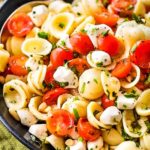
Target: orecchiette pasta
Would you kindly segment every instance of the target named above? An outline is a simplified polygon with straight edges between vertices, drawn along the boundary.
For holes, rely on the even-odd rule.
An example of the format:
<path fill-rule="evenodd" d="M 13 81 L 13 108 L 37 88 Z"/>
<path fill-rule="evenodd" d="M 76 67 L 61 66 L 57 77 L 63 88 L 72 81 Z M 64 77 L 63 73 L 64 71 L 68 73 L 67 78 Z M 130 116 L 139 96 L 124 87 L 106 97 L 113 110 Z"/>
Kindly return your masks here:
<path fill-rule="evenodd" d="M 29 127 L 29 132 L 33 138 L 38 138 L 43 143 L 52 145 L 57 150 L 150 150 L 150 80 L 150 0 L 74 0 L 72 4 L 62 0 L 53 0 L 51 1 L 44 1 L 27 3 L 24 8 L 23 13 L 17 11 L 12 15 L 8 19 L 0 34 L 0 39 L 2 44 L 0 44 L 0 83 L 4 84 L 3 89 L 3 97 L 10 114 L 15 120 L 20 121 L 22 125 Z"/>

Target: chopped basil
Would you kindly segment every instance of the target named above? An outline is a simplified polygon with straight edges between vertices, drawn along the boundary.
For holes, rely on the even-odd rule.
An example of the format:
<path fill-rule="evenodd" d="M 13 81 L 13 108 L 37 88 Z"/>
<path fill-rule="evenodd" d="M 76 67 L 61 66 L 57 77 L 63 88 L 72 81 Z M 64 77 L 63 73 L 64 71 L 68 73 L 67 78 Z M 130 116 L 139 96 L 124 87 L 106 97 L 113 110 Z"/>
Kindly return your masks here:
<path fill-rule="evenodd" d="M 97 63 L 96 64 L 97 67 L 102 67 L 103 66 L 103 62 L 99 62 Z"/>
<path fill-rule="evenodd" d="M 131 52 L 134 53 L 137 47 L 137 44 L 136 44 L 132 47 Z"/>
<path fill-rule="evenodd" d="M 50 83 L 47 85 L 49 89 L 52 89 L 56 86 L 52 83 Z"/>
<path fill-rule="evenodd" d="M 66 150 L 70 150 L 70 147 L 68 146 L 64 149 Z"/>
<path fill-rule="evenodd" d="M 134 6 L 133 5 L 129 5 L 127 9 L 128 10 L 133 10 Z"/>
<path fill-rule="evenodd" d="M 76 67 L 72 67 L 70 68 L 77 76 L 79 74 L 78 69 L 77 71 Z"/>
<path fill-rule="evenodd" d="M 60 23 L 59 26 L 59 27 L 63 29 L 65 25 L 64 23 Z"/>
<path fill-rule="evenodd" d="M 143 83 L 147 84 L 145 85 L 150 84 L 150 72 L 149 74 L 145 82 Z"/>
<path fill-rule="evenodd" d="M 83 142 L 83 138 L 81 136 L 80 138 L 79 136 L 78 141 Z"/>
<path fill-rule="evenodd" d="M 123 108 L 127 108 L 127 105 L 123 104 Z"/>
<path fill-rule="evenodd" d="M 82 33 L 86 33 L 88 32 L 84 29 L 82 29 L 81 31 Z"/>
<path fill-rule="evenodd" d="M 49 37 L 48 33 L 41 31 L 43 32 L 38 32 L 38 37 L 45 39 L 48 39 L 48 35 Z"/>
<path fill-rule="evenodd" d="M 127 98 L 136 98 L 137 100 L 138 97 L 139 96 L 132 93 L 127 93 L 123 95 Z"/>
<path fill-rule="evenodd" d="M 45 82 L 44 83 L 44 80 L 42 84 L 45 89 L 46 87 L 47 86 Z"/>
<path fill-rule="evenodd" d="M 86 83 L 85 82 L 82 84 L 81 93 L 84 93 L 86 87 Z"/>
<path fill-rule="evenodd" d="M 135 128 L 139 130 L 140 128 L 141 130 L 141 127 L 137 121 L 135 121 L 131 123 L 132 128 L 134 128 L 135 130 Z"/>
<path fill-rule="evenodd" d="M 98 82 L 96 78 L 94 78 L 93 80 L 97 85 L 98 83 Z"/>
<path fill-rule="evenodd" d="M 109 1 L 107 0 L 102 0 L 102 2 L 105 8 L 106 7 L 107 7 L 109 3 Z"/>
<path fill-rule="evenodd" d="M 136 21 L 136 23 L 140 24 L 144 24 L 146 23 L 142 20 L 141 16 L 137 16 L 137 15 L 133 13 L 132 15 L 132 19 Z"/>
<path fill-rule="evenodd" d="M 145 123 L 147 127 L 147 132 L 150 133 L 150 124 L 149 120 L 146 120 Z"/>
<path fill-rule="evenodd" d="M 65 87 L 69 85 L 69 83 L 67 82 L 58 82 L 60 86 L 61 87 Z"/>
<path fill-rule="evenodd" d="M 73 99 L 73 101 L 75 101 L 79 100 L 79 99 L 76 95 Z"/>
<path fill-rule="evenodd" d="M 66 42 L 62 40 L 61 43 L 62 46 L 66 46 Z"/>
<path fill-rule="evenodd" d="M 128 135 L 123 128 L 122 133 L 122 135 L 125 141 L 126 140 L 133 140 L 133 138 Z"/>
<path fill-rule="evenodd" d="M 105 36 L 104 37 L 108 35 L 109 31 L 109 30 L 105 31 L 104 30 L 101 34 L 103 35 L 101 36 Z"/>
<path fill-rule="evenodd" d="M 15 104 L 17 103 L 17 101 L 13 99 L 13 100 L 10 101 L 10 103 Z"/>
<path fill-rule="evenodd" d="M 76 119 L 77 121 L 80 117 L 78 113 L 77 109 L 73 108 L 73 112 Z"/>
<path fill-rule="evenodd" d="M 30 67 L 27 67 L 27 71 L 30 72 L 32 71 Z"/>
<path fill-rule="evenodd" d="M 58 48 L 57 47 L 56 43 L 52 43 L 52 49 Z"/>
<path fill-rule="evenodd" d="M 96 2 L 97 4 L 99 0 L 95 0 Z"/>

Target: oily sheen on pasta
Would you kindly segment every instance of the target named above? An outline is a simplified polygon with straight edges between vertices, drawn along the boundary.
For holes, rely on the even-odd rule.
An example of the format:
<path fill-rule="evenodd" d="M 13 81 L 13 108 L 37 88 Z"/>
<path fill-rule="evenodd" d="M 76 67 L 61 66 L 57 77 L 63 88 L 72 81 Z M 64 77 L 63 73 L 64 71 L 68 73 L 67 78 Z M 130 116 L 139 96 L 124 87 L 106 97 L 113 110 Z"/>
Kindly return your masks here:
<path fill-rule="evenodd" d="M 92 0 L 74 0 L 71 4 L 61 0 L 51 0 L 35 4 L 32 8 L 24 13 L 17 13 L 11 16 L 7 23 L 7 31 L 2 31 L 2 44 L 0 44 L 0 81 L 3 85 L 3 97 L 9 112 L 12 117 L 23 125 L 29 127 L 29 132 L 33 137 L 38 139 L 44 144 L 50 144 L 57 150 L 150 150 L 150 47 L 150 4 L 148 0 L 131 1 L 125 0 L 102 1 Z"/>

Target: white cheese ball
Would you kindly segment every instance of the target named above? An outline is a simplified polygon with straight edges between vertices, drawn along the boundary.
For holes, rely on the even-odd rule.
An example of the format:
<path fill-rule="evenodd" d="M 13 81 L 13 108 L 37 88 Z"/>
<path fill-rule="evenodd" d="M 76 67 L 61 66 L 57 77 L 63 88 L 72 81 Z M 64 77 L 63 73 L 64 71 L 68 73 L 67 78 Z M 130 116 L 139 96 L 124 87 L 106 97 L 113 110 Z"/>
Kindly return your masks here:
<path fill-rule="evenodd" d="M 89 69 L 82 73 L 82 74 L 79 79 L 79 89 L 78 89 L 81 96 L 87 99 L 92 100 L 96 99 L 102 96 L 104 92 L 103 89 L 100 76 L 101 72 L 100 70 L 93 68 L 91 69 Z"/>
<path fill-rule="evenodd" d="M 121 112 L 116 108 L 118 107 L 113 106 L 109 106 L 111 107 L 106 108 L 103 112 L 100 117 L 101 122 L 105 124 L 106 125 L 116 125 L 121 121 L 122 117 Z"/>

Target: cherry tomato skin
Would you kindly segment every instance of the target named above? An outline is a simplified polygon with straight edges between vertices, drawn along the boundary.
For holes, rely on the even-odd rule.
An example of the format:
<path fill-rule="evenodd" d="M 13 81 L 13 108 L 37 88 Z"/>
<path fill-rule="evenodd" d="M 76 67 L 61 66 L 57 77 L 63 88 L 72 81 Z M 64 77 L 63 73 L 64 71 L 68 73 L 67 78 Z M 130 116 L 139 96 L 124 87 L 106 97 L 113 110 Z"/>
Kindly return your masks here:
<path fill-rule="evenodd" d="M 74 125 L 74 118 L 72 114 L 71 115 L 68 111 L 61 109 L 57 109 L 59 110 L 55 110 L 52 114 L 53 115 L 49 117 L 46 122 L 48 130 L 51 134 L 54 134 L 58 136 L 65 136 L 69 135 L 71 127 L 72 129 Z"/>
<path fill-rule="evenodd" d="M 61 48 L 57 48 L 53 50 L 50 56 L 50 60 L 53 67 L 56 68 L 60 66 L 63 66 L 65 62 L 70 60 L 73 59 L 73 52 L 71 51 L 66 50 Z"/>
<path fill-rule="evenodd" d="M 83 55 L 85 55 L 89 53 L 90 51 L 94 50 L 94 47 L 89 37 L 87 37 L 89 36 L 83 33 L 77 33 L 73 35 L 72 35 L 70 39 L 70 42 L 73 48 L 73 51 L 75 51 Z"/>
<path fill-rule="evenodd" d="M 103 109 L 104 108 L 105 109 L 111 106 L 114 106 L 114 102 L 115 104 L 114 100 L 109 100 L 107 96 L 105 95 L 103 95 L 101 99 Z"/>
<path fill-rule="evenodd" d="M 58 88 L 59 86 L 59 84 L 54 80 L 53 75 L 55 71 L 54 67 L 51 65 L 49 66 L 48 66 L 45 77 L 44 81 L 48 86 L 49 87 L 57 88 L 56 87 Z"/>
<path fill-rule="evenodd" d="M 57 103 L 57 98 L 61 95 L 68 92 L 68 91 L 62 88 L 55 88 L 57 89 L 53 89 L 49 91 L 44 95 L 42 99 L 43 101 L 44 102 L 48 105 L 50 106 Z"/>
<path fill-rule="evenodd" d="M 90 67 L 86 60 L 82 58 L 77 58 L 70 60 L 68 63 L 68 67 L 72 69 L 72 70 L 75 69 L 75 73 L 76 71 L 78 75 L 81 75 L 85 70 L 90 68 Z"/>
<path fill-rule="evenodd" d="M 133 7 L 136 3 L 137 0 L 112 0 L 111 5 L 111 6 L 115 13 L 125 15 L 123 16 L 127 15 L 131 15 L 133 11 Z"/>
<path fill-rule="evenodd" d="M 141 41 L 138 45 L 133 53 L 132 55 L 131 53 L 131 61 L 132 61 L 138 65 L 140 67 L 144 69 L 150 69 L 150 40 L 144 40 L 146 41 Z"/>
<path fill-rule="evenodd" d="M 101 34 L 98 38 L 98 49 L 101 50 L 105 51 L 106 52 L 111 56 L 117 56 L 115 55 L 119 54 L 120 46 L 121 48 L 120 41 L 113 35 L 109 34 L 105 36 L 101 36 Z"/>
<path fill-rule="evenodd" d="M 28 74 L 28 72 L 25 67 L 25 64 L 28 58 L 22 55 L 17 56 L 16 54 L 16 56 L 12 56 L 9 58 L 9 62 L 8 63 L 11 71 L 14 75 L 23 76 Z"/>
<path fill-rule="evenodd" d="M 80 136 L 85 140 L 89 141 L 93 141 L 97 139 L 98 139 L 101 134 L 101 131 L 98 129 L 97 129 L 90 124 L 86 118 L 80 118 L 77 125 L 77 129 Z"/>
<path fill-rule="evenodd" d="M 124 59 L 123 61 L 122 59 L 114 69 L 112 72 L 112 75 L 118 78 L 125 78 L 130 72 L 132 68 L 132 65 L 130 59 Z"/>
<path fill-rule="evenodd" d="M 18 37 L 22 37 L 26 35 L 31 31 L 34 26 L 32 21 L 31 19 L 27 14 L 23 13 L 19 13 L 9 19 L 7 23 L 7 27 L 9 32 L 13 35 Z"/>
<path fill-rule="evenodd" d="M 96 14 L 95 15 L 95 19 L 97 24 L 105 24 L 111 27 L 115 26 L 116 25 L 118 20 L 119 20 L 119 16 L 118 15 L 107 12 L 102 12 L 104 13 Z"/>

